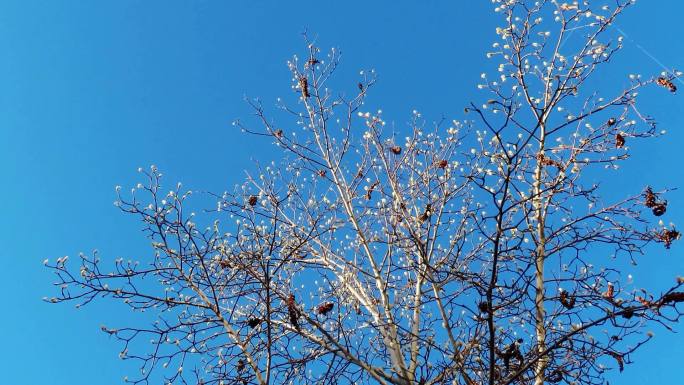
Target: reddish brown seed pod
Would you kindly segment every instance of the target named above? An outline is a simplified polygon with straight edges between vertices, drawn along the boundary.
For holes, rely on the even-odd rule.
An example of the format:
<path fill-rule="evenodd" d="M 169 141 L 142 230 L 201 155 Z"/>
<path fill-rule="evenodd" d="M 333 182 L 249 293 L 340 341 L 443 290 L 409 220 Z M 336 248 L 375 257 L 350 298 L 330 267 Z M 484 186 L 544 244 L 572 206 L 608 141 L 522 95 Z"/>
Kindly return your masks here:
<path fill-rule="evenodd" d="M 332 311 L 334 307 L 334 303 L 330 302 L 325 302 L 327 303 L 320 304 L 316 309 L 318 314 L 325 315 L 331 311 Z"/>
<path fill-rule="evenodd" d="M 401 154 L 402 149 L 401 148 L 400 146 L 392 146 L 390 149 L 393 154 L 397 155 Z"/>
<path fill-rule="evenodd" d="M 661 202 L 657 203 L 653 206 L 652 211 L 655 216 L 662 216 L 666 211 L 667 202 Z"/>
<path fill-rule="evenodd" d="M 244 360 L 243 359 L 239 359 L 236 365 L 236 371 L 238 372 L 242 372 L 245 368 L 245 364 L 246 364 Z"/>
<path fill-rule="evenodd" d="M 610 127 L 615 125 L 617 121 L 614 117 L 612 117 L 607 120 L 607 125 Z"/>
<path fill-rule="evenodd" d="M 661 86 L 668 89 L 669 91 L 673 93 L 677 91 L 677 87 L 668 79 L 664 77 L 661 77 L 657 78 L 656 83 Z"/>
<path fill-rule="evenodd" d="M 644 205 L 649 208 L 652 208 L 657 204 L 655 195 L 650 187 L 647 187 L 644 193 L 644 196 L 645 200 Z"/>
<path fill-rule="evenodd" d="M 664 243 L 666 249 L 669 249 L 673 241 L 679 239 L 680 235 L 680 234 L 677 230 L 673 229 L 664 229 L 661 233 L 657 233 L 655 238 Z"/>
<path fill-rule="evenodd" d="M 260 318 L 256 317 L 253 317 L 248 319 L 247 324 L 252 329 L 259 325 L 262 321 Z"/>
<path fill-rule="evenodd" d="M 624 369 L 624 362 L 623 357 L 621 354 L 614 352 L 608 352 L 608 354 L 614 358 L 617 362 L 618 364 L 619 370 L 621 373 Z"/>
<path fill-rule="evenodd" d="M 283 136 L 283 131 L 282 129 L 278 129 L 274 132 L 274 136 L 276 136 L 278 138 L 282 138 Z"/>
<path fill-rule="evenodd" d="M 318 170 L 317 174 L 318 174 L 319 177 L 325 177 L 327 173 L 326 170 Z"/>
<path fill-rule="evenodd" d="M 574 308 L 575 302 L 575 298 L 571 296 L 565 291 L 561 291 L 559 298 L 559 300 L 564 307 L 568 309 L 570 309 Z"/>
<path fill-rule="evenodd" d="M 613 284 L 609 283 L 608 284 L 607 289 L 605 293 L 603 293 L 603 296 L 608 299 L 612 299 L 614 295 L 614 288 Z"/>
<path fill-rule="evenodd" d="M 250 206 L 254 206 L 256 205 L 258 201 L 258 197 L 255 195 L 251 195 L 248 200 L 248 202 Z"/>
<path fill-rule="evenodd" d="M 366 198 L 367 200 L 371 200 L 372 198 L 372 193 L 374 190 L 380 183 L 381 182 L 377 181 L 370 186 L 369 187 L 366 192 Z"/>
<path fill-rule="evenodd" d="M 437 162 L 437 167 L 441 169 L 445 169 L 448 165 L 448 161 L 444 159 L 441 160 Z"/>
<path fill-rule="evenodd" d="M 615 138 L 616 142 L 616 148 L 620 148 L 624 147 L 625 143 L 625 139 L 624 136 L 618 133 Z"/>
<path fill-rule="evenodd" d="M 287 302 L 288 314 L 290 322 L 294 327 L 295 329 L 299 330 L 300 326 L 299 325 L 299 320 L 300 314 L 295 301 L 295 297 L 292 293 L 288 297 Z"/>

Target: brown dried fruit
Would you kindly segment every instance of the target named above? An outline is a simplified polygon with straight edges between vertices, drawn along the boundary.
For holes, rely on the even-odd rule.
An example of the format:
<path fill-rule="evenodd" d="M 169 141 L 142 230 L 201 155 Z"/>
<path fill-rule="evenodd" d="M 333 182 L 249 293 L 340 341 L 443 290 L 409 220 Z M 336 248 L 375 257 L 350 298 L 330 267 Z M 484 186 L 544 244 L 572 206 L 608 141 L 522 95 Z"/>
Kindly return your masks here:
<path fill-rule="evenodd" d="M 259 325 L 262 321 L 260 318 L 256 317 L 253 317 L 248 319 L 247 324 L 250 328 L 254 328 Z"/>
<path fill-rule="evenodd" d="M 254 206 L 256 205 L 258 201 L 258 197 L 255 195 L 251 195 L 248 200 L 248 202 L 250 206 Z"/>
<path fill-rule="evenodd" d="M 617 121 L 616 120 L 614 117 L 612 117 L 608 119 L 607 124 L 610 127 L 615 125 Z"/>
<path fill-rule="evenodd" d="M 574 307 L 575 303 L 575 298 L 571 296 L 565 291 L 561 291 L 559 298 L 559 300 L 564 307 L 568 309 L 572 309 Z"/>
<path fill-rule="evenodd" d="M 667 294 L 662 297 L 661 302 L 664 304 L 673 302 L 677 303 L 682 302 L 684 302 L 684 292 L 672 292 Z"/>
<path fill-rule="evenodd" d="M 677 91 L 677 87 L 668 79 L 664 77 L 658 77 L 656 81 L 657 84 L 668 89 L 669 91 L 673 93 Z"/>
<path fill-rule="evenodd" d="M 666 211 L 667 202 L 658 202 L 660 203 L 656 203 L 654 207 L 652 209 L 653 214 L 656 216 L 662 216 Z"/>
<path fill-rule="evenodd" d="M 295 329 L 299 330 L 300 326 L 298 321 L 300 316 L 300 313 L 295 301 L 295 297 L 293 294 L 289 294 L 287 302 L 288 314 L 290 322 L 294 327 Z"/>
<path fill-rule="evenodd" d="M 448 161 L 444 159 L 442 159 L 437 163 L 437 167 L 441 169 L 445 169 L 448 165 Z"/>
<path fill-rule="evenodd" d="M 647 187 L 644 194 L 645 198 L 645 203 L 644 203 L 646 207 L 651 208 L 655 206 L 657 204 L 656 199 L 656 195 L 655 195 L 650 187 Z"/>
<path fill-rule="evenodd" d="M 325 315 L 331 311 L 332 311 L 334 307 L 334 303 L 330 302 L 326 302 L 318 306 L 317 309 L 316 308 L 318 314 Z"/>
<path fill-rule="evenodd" d="M 616 148 L 620 148 L 624 147 L 625 143 L 625 137 L 618 133 L 615 138 L 616 142 Z"/>
<path fill-rule="evenodd" d="M 664 243 L 666 249 L 669 249 L 673 241 L 679 239 L 680 235 L 680 234 L 677 230 L 673 228 L 674 229 L 665 229 L 660 233 L 656 234 L 656 239 Z"/>
<path fill-rule="evenodd" d="M 380 183 L 381 182 L 377 181 L 370 186 L 366 192 L 366 198 L 367 200 L 371 200 L 372 196 L 372 193 L 374 190 Z"/>
<path fill-rule="evenodd" d="M 400 154 L 402 150 L 400 146 L 392 146 L 390 149 L 393 154 L 398 155 Z"/>
<path fill-rule="evenodd" d="M 608 283 L 607 289 L 605 293 L 603 293 L 603 296 L 608 299 L 612 299 L 614 295 L 614 286 L 610 283 Z"/>
<path fill-rule="evenodd" d="M 621 354 L 614 352 L 608 352 L 608 354 L 614 358 L 617 362 L 618 364 L 619 370 L 621 373 L 624 369 L 624 362 L 623 357 Z"/>

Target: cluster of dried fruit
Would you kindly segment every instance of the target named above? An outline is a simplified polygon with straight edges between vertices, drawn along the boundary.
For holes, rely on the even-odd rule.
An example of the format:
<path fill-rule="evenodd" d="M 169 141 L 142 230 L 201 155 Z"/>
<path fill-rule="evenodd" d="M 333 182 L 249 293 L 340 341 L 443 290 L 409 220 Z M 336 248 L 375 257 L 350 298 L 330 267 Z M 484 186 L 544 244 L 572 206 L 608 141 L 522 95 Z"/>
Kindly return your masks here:
<path fill-rule="evenodd" d="M 669 91 L 673 93 L 677 91 L 677 87 L 672 83 L 672 81 L 664 77 L 658 77 L 656 81 L 657 84 L 668 89 Z"/>
<path fill-rule="evenodd" d="M 366 198 L 367 200 L 371 200 L 372 198 L 372 193 L 375 189 L 380 183 L 379 181 L 375 181 L 374 183 L 369 186 L 366 192 Z"/>
<path fill-rule="evenodd" d="M 608 299 L 612 299 L 614 295 L 614 286 L 612 283 L 608 283 L 606 292 L 604 294 L 603 292 L 603 297 Z"/>
<path fill-rule="evenodd" d="M 673 228 L 674 229 L 665 229 L 660 233 L 656 234 L 656 238 L 662 242 L 664 243 L 666 249 L 669 249 L 673 241 L 679 239 L 680 235 L 680 234 L 677 230 Z"/>
<path fill-rule="evenodd" d="M 427 204 L 425 210 L 418 218 L 420 222 L 424 222 L 425 221 L 431 216 L 432 212 L 432 208 L 431 204 Z"/>
<path fill-rule="evenodd" d="M 556 167 L 561 168 L 561 164 L 557 161 L 548 157 L 547 157 L 541 152 L 537 155 L 537 159 L 539 163 L 545 166 L 554 166 Z"/>
<path fill-rule="evenodd" d="M 258 198 L 256 195 L 252 195 L 248 198 L 248 202 L 250 206 L 255 206 L 257 204 Z"/>
<path fill-rule="evenodd" d="M 522 364 L 524 358 L 519 348 L 520 344 L 522 344 L 523 340 L 519 339 L 507 346 L 504 351 L 497 351 L 497 353 L 504 361 L 504 365 L 507 370 L 511 369 L 510 368 L 510 362 L 512 358 L 518 360 L 518 364 Z"/>
<path fill-rule="evenodd" d="M 294 327 L 294 328 L 298 330 L 300 329 L 299 322 L 300 313 L 295 301 L 295 297 L 292 293 L 288 296 L 287 305 L 289 318 L 290 322 Z"/>
<path fill-rule="evenodd" d="M 559 300 L 562 305 L 566 308 L 568 309 L 572 309 L 575 305 L 575 297 L 571 296 L 565 291 L 561 291 L 560 293 Z"/>
<path fill-rule="evenodd" d="M 319 305 L 316 309 L 318 314 L 325 315 L 331 311 L 332 311 L 334 307 L 334 303 L 330 302 L 326 302 L 324 303 Z"/>
<path fill-rule="evenodd" d="M 644 205 L 647 207 L 652 209 L 652 211 L 655 216 L 662 216 L 666 211 L 667 201 L 658 201 L 656 195 L 649 186 L 647 187 L 645 193 L 644 192 L 645 200 Z"/>
<path fill-rule="evenodd" d="M 623 355 L 616 352 L 609 351 L 608 354 L 614 358 L 617 362 L 618 364 L 619 370 L 621 373 L 624 369 L 624 362 Z"/>
<path fill-rule="evenodd" d="M 253 329 L 254 328 L 260 324 L 261 324 L 262 320 L 262 319 L 257 317 L 253 317 L 248 319 L 247 324 L 249 327 Z"/>

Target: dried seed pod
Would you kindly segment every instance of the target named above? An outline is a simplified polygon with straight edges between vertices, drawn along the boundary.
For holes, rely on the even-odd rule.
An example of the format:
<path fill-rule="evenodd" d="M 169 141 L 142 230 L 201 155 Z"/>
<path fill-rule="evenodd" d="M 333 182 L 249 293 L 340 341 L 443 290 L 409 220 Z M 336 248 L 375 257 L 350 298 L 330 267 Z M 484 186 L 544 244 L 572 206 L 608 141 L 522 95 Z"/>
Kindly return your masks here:
<path fill-rule="evenodd" d="M 316 309 L 318 314 L 325 315 L 331 311 L 334 307 L 334 303 L 330 302 L 325 302 L 327 303 L 320 304 Z"/>
<path fill-rule="evenodd" d="M 559 168 L 561 167 L 559 163 L 556 161 L 550 158 L 545 156 L 544 153 L 540 152 L 537 156 L 537 159 L 539 163 L 545 166 L 555 166 Z"/>
<path fill-rule="evenodd" d="M 663 296 L 660 302 L 664 304 L 675 302 L 674 303 L 684 302 L 684 292 L 670 292 L 672 293 L 668 293 Z"/>
<path fill-rule="evenodd" d="M 667 202 L 657 202 L 654 207 L 653 205 L 652 211 L 655 216 L 662 216 L 666 211 Z"/>
<path fill-rule="evenodd" d="M 318 176 L 323 178 L 326 177 L 327 172 L 325 171 L 327 170 L 318 170 L 317 172 Z"/>
<path fill-rule="evenodd" d="M 393 154 L 398 155 L 400 154 L 402 150 L 400 146 L 392 146 L 390 149 Z"/>
<path fill-rule="evenodd" d="M 625 143 L 625 139 L 624 136 L 619 133 L 617 133 L 615 138 L 616 142 L 616 148 L 620 148 L 624 147 Z"/>
<path fill-rule="evenodd" d="M 245 368 L 246 363 L 245 362 L 243 359 L 239 359 L 235 367 L 237 372 L 242 372 Z"/>
<path fill-rule="evenodd" d="M 308 85 L 308 79 L 304 76 L 303 76 L 299 78 L 299 86 L 301 90 L 303 97 L 306 98 L 310 97 L 310 95 Z"/>
<path fill-rule="evenodd" d="M 622 317 L 626 319 L 630 319 L 632 318 L 634 314 L 634 311 L 631 307 L 626 309 L 622 312 Z"/>
<path fill-rule="evenodd" d="M 310 67 L 316 66 L 315 65 L 320 63 L 321 62 L 317 59 L 313 57 L 312 57 L 307 61 L 307 65 Z"/>
<path fill-rule="evenodd" d="M 250 206 L 254 206 L 256 205 L 258 201 L 258 197 L 255 195 L 251 195 L 248 200 L 248 202 Z"/>
<path fill-rule="evenodd" d="M 488 313 L 490 308 L 488 302 L 484 301 L 483 301 L 478 304 L 478 308 L 481 313 Z"/>
<path fill-rule="evenodd" d="M 219 265 L 223 268 L 229 268 L 231 264 L 230 260 L 224 259 L 219 261 Z"/>
<path fill-rule="evenodd" d="M 437 162 L 437 167 L 441 169 L 445 169 L 448 165 L 448 161 L 444 159 L 441 160 Z"/>
<path fill-rule="evenodd" d="M 432 212 L 432 208 L 431 204 L 426 204 L 426 206 L 425 210 L 418 218 L 420 222 L 424 222 L 425 221 L 431 216 Z"/>
<path fill-rule="evenodd" d="M 357 86 L 358 86 L 358 88 L 362 93 L 364 89 L 364 87 L 363 83 L 359 82 Z"/>
<path fill-rule="evenodd" d="M 624 362 L 623 357 L 621 354 L 614 352 L 608 352 L 608 354 L 614 358 L 617 362 L 618 364 L 619 370 L 621 373 L 624 369 Z"/>
<path fill-rule="evenodd" d="M 657 78 L 656 83 L 661 86 L 668 89 L 669 91 L 673 93 L 677 91 L 677 87 L 668 79 L 664 77 L 661 77 Z"/>
<path fill-rule="evenodd" d="M 612 117 L 607 120 L 607 125 L 610 127 L 614 126 L 616 123 L 617 122 L 615 118 L 613 117 Z"/>
<path fill-rule="evenodd" d="M 656 234 L 656 239 L 664 243 L 666 249 L 669 249 L 673 241 L 679 239 L 680 235 L 680 234 L 677 230 L 673 228 L 674 229 L 665 229 L 661 232 Z"/>
<path fill-rule="evenodd" d="M 567 291 L 561 291 L 559 298 L 559 300 L 564 307 L 568 309 L 570 309 L 574 308 L 575 302 L 575 297 L 570 296 Z"/>
<path fill-rule="evenodd" d="M 381 182 L 377 181 L 370 185 L 366 192 L 366 198 L 367 200 L 371 200 L 372 196 L 372 193 L 374 190 L 380 183 Z"/>
<path fill-rule="evenodd" d="M 288 314 L 290 322 L 293 325 L 295 329 L 300 330 L 299 320 L 300 314 L 296 304 L 294 294 L 289 294 L 287 302 Z"/>
<path fill-rule="evenodd" d="M 612 283 L 608 283 L 606 292 L 604 294 L 603 292 L 603 297 L 608 299 L 612 299 L 614 295 L 614 287 Z"/>
<path fill-rule="evenodd" d="M 650 187 L 647 187 L 644 194 L 645 199 L 644 203 L 646 207 L 651 208 L 655 206 L 657 204 L 656 199 L 656 195 L 655 195 Z"/>
<path fill-rule="evenodd" d="M 248 319 L 247 324 L 252 329 L 259 325 L 262 321 L 260 318 L 256 317 L 253 317 Z"/>
<path fill-rule="evenodd" d="M 282 129 L 278 129 L 274 132 L 274 136 L 276 136 L 278 138 L 282 138 L 283 136 L 283 131 Z"/>

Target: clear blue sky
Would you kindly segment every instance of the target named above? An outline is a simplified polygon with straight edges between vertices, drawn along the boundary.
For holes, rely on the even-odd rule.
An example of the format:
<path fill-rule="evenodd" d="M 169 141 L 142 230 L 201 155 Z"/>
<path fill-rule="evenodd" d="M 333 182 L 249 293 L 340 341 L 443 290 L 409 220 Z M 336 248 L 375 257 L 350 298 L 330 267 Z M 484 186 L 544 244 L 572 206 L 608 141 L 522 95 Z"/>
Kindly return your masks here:
<path fill-rule="evenodd" d="M 285 61 L 303 48 L 300 32 L 307 28 L 323 47 L 340 47 L 344 57 L 339 79 L 354 84 L 359 69 L 373 67 L 379 74 L 379 84 L 368 102 L 400 127 L 408 120 L 411 109 L 418 108 L 427 119 L 461 118 L 463 105 L 480 97 L 474 86 L 486 61 L 484 54 L 494 38 L 497 21 L 489 1 L 360 2 L 356 1 L 281 2 L 271 1 L 61 1 L 5 0 L 0 3 L 0 199 L 3 219 L 0 223 L 0 287 L 5 294 L 0 319 L 3 347 L 0 351 L 0 384 L 99 385 L 117 384 L 135 368 L 117 358 L 119 345 L 98 330 L 101 324 L 122 325 L 137 322 L 127 311 L 106 301 L 78 311 L 69 305 L 46 305 L 40 298 L 54 294 L 51 274 L 41 266 L 42 260 L 99 249 L 103 258 L 136 257 L 150 251 L 134 219 L 121 214 L 112 206 L 115 185 L 132 186 L 138 181 L 137 167 L 155 164 L 167 174 L 167 182 L 183 181 L 188 188 L 221 191 L 239 182 L 254 159 L 269 155 L 267 142 L 237 132 L 229 123 L 237 117 L 248 118 L 250 111 L 242 101 L 243 95 L 260 96 L 267 102 L 292 91 Z M 684 91 L 674 97 L 662 91 L 654 100 L 644 100 L 644 108 L 669 131 L 668 136 L 633 149 L 635 156 L 609 184 L 618 192 L 648 184 L 681 188 L 669 195 L 668 218 L 684 227 L 684 174 L 681 157 L 684 140 Z M 630 38 L 613 71 L 621 77 L 628 73 L 656 74 L 662 70 L 637 44 L 668 66 L 684 69 L 683 33 L 676 17 L 684 14 L 684 2 L 678 0 L 640 1 L 619 23 Z M 656 340 L 634 357 L 637 361 L 610 382 L 618 384 L 681 383 L 681 360 L 684 355 L 684 337 L 655 328 Z M 636 284 L 661 286 L 654 277 L 666 277 L 668 285 L 676 274 L 684 274 L 684 245 L 674 245 L 671 251 L 653 247 L 635 272 Z"/>

